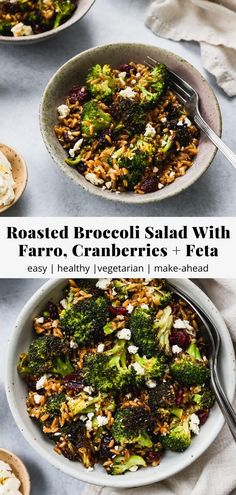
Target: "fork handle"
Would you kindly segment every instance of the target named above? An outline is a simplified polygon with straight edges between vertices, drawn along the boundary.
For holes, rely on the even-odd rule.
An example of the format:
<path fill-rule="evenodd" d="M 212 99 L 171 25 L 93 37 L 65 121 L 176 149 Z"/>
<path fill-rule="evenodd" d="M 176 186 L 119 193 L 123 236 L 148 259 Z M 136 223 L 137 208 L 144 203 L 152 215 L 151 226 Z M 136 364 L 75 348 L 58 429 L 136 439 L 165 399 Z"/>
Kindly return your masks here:
<path fill-rule="evenodd" d="M 217 374 L 214 373 L 214 370 L 212 370 L 212 374 L 211 379 L 212 387 L 218 404 L 223 414 L 232 435 L 236 443 L 236 416 L 235 412 L 228 399 L 222 388 L 219 380 Z"/>
<path fill-rule="evenodd" d="M 231 163 L 236 169 L 236 155 L 217 135 L 211 128 L 203 118 L 200 113 L 200 112 L 197 111 L 194 117 L 194 121 L 207 136 L 216 146 L 224 155 Z"/>

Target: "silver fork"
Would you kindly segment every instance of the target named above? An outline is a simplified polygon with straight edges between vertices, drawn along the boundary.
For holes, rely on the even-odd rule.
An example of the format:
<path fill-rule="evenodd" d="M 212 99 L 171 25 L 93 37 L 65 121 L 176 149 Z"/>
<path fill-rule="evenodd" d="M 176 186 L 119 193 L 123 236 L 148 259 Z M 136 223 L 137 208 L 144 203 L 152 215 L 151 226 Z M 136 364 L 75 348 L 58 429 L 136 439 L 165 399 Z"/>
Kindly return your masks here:
<path fill-rule="evenodd" d="M 186 109 L 193 118 L 195 122 L 198 126 L 233 165 L 236 169 L 236 155 L 217 135 L 211 128 L 203 118 L 200 112 L 199 107 L 199 96 L 195 89 L 186 81 L 179 76 L 174 72 L 168 69 L 169 76 L 169 82 L 171 87 L 176 94 L 180 102 L 184 105 Z M 158 62 L 150 56 L 147 56 L 148 61 L 143 62 L 151 68 L 154 68 Z"/>
<path fill-rule="evenodd" d="M 173 283 L 168 280 L 167 285 L 171 291 L 175 293 L 187 302 L 198 316 L 203 323 L 202 334 L 209 347 L 210 353 L 209 360 L 211 372 L 211 382 L 214 393 L 219 406 L 223 414 L 234 439 L 236 442 L 236 414 L 223 389 L 218 374 L 218 361 L 220 349 L 221 339 L 219 332 L 209 317 L 203 309 L 193 301 L 191 297 L 185 293 L 182 289 L 177 288 Z"/>

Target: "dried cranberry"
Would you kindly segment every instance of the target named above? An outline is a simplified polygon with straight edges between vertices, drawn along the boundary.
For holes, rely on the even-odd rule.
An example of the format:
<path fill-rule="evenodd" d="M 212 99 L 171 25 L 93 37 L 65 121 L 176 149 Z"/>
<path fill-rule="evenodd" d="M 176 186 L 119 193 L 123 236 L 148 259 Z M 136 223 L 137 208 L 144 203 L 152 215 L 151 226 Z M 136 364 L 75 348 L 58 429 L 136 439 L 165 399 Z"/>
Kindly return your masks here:
<path fill-rule="evenodd" d="M 201 426 L 202 425 L 206 422 L 206 419 L 207 421 L 209 415 L 209 411 L 205 410 L 198 410 L 200 411 L 196 411 L 198 412 L 196 413 L 199 418 Z"/>
<path fill-rule="evenodd" d="M 129 64 L 121 64 L 118 66 L 118 70 L 121 72 L 126 72 L 129 76 L 131 73 L 132 70 L 133 74 L 136 74 L 137 73 L 137 69 Z"/>
<path fill-rule="evenodd" d="M 109 136 L 111 139 L 112 141 L 112 131 L 110 130 L 103 132 L 100 137 L 99 140 L 99 146 L 100 148 L 104 148 L 110 145 L 109 141 L 107 140 L 106 136 Z"/>
<path fill-rule="evenodd" d="M 192 136 L 191 134 L 185 126 L 183 126 L 177 131 L 176 138 L 178 142 L 179 142 L 181 146 L 188 146 L 192 138 Z"/>
<path fill-rule="evenodd" d="M 188 334 L 187 334 L 182 330 L 172 330 L 172 331 L 169 338 L 170 344 L 171 346 L 176 345 L 177 345 L 183 349 L 186 349 L 188 346 L 190 341 L 189 338 Z"/>
<path fill-rule="evenodd" d="M 49 303 L 48 301 L 47 308 L 48 313 L 49 312 L 51 320 L 52 318 L 53 320 L 58 319 L 59 315 L 57 305 L 50 301 Z"/>
<path fill-rule="evenodd" d="M 89 92 L 85 86 L 73 86 L 69 94 L 71 104 L 72 103 L 76 103 L 77 101 L 82 104 L 89 100 L 90 97 Z"/>
<path fill-rule="evenodd" d="M 157 177 L 150 177 L 146 179 L 141 183 L 140 188 L 143 192 L 148 193 L 150 193 L 155 191 L 158 189 L 158 185 L 159 181 L 158 181 Z"/>
<path fill-rule="evenodd" d="M 81 372 L 76 372 L 66 376 L 64 379 L 64 383 L 67 390 L 70 390 L 79 392 L 83 390 L 84 386 L 84 381 Z"/>
<path fill-rule="evenodd" d="M 111 315 L 111 316 L 116 317 L 118 315 L 126 315 L 127 313 L 127 309 L 121 306 L 116 307 L 112 306 L 109 307 L 109 311 Z"/>
<path fill-rule="evenodd" d="M 176 397 L 175 399 L 176 405 L 180 406 L 182 404 L 183 400 L 183 393 L 184 395 L 183 389 L 179 388 L 176 393 Z"/>
<path fill-rule="evenodd" d="M 160 453 L 158 452 L 152 451 L 148 451 L 146 454 L 146 455 L 150 462 L 158 462 L 160 459 Z"/>
<path fill-rule="evenodd" d="M 113 454 L 111 454 L 109 445 L 113 438 L 112 436 L 104 436 L 101 441 L 100 450 L 100 455 L 101 459 L 105 460 L 109 458 Z"/>

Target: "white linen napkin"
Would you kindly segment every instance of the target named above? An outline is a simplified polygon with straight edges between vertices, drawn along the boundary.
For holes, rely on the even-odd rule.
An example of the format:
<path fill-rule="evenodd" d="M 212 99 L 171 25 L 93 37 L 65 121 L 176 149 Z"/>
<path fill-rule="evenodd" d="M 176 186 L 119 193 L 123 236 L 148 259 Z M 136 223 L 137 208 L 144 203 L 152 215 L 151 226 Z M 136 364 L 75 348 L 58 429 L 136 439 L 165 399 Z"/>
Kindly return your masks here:
<path fill-rule="evenodd" d="M 226 424 L 218 437 L 207 451 L 197 460 L 190 466 L 180 473 L 162 482 L 149 486 L 131 489 L 118 489 L 88 485 L 84 490 L 83 495 L 152 495 L 156 493 L 162 495 L 236 495 L 236 475 L 235 468 L 236 446 Z M 203 279 L 198 281 L 198 285 L 207 293 L 216 306 L 220 311 L 226 323 L 231 334 L 232 340 L 236 345 L 236 280 L 225 280 Z M 236 399 L 233 406 L 236 407 Z"/>
<path fill-rule="evenodd" d="M 205 68 L 215 76 L 220 87 L 230 96 L 236 96 L 236 0 L 153 0 L 149 8 L 147 14 L 146 23 L 152 30 L 155 34 L 167 38 L 177 41 L 181 40 L 196 41 L 200 43 L 202 60 Z"/>

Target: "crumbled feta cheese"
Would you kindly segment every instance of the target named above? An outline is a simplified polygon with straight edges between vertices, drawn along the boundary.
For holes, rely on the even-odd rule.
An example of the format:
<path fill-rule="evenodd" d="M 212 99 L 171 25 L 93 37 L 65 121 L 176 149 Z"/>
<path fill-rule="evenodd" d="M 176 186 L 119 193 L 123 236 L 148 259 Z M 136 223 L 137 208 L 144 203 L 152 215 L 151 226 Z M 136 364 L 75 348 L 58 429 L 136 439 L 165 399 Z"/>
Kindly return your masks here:
<path fill-rule="evenodd" d="M 99 279 L 97 283 L 96 282 L 96 287 L 102 290 L 107 290 L 109 288 L 111 281 L 111 279 Z"/>
<path fill-rule="evenodd" d="M 94 185 L 98 186 L 99 185 L 103 184 L 104 182 L 104 180 L 98 177 L 97 177 L 95 173 L 90 172 L 86 174 L 85 175 L 85 179 L 90 182 Z"/>
<path fill-rule="evenodd" d="M 117 314 L 116 319 L 121 321 L 125 319 L 124 315 L 118 315 Z"/>
<path fill-rule="evenodd" d="M 166 123 L 167 122 L 167 118 L 165 117 L 164 117 L 160 119 L 162 123 Z"/>
<path fill-rule="evenodd" d="M 131 367 L 133 367 L 137 374 L 143 376 L 145 374 L 144 369 L 140 364 L 136 362 L 137 363 L 133 363 L 132 362 Z"/>
<path fill-rule="evenodd" d="M 121 97 L 122 95 L 122 97 L 131 99 L 135 98 L 136 94 L 136 92 L 132 90 L 132 88 L 128 86 L 129 87 L 126 87 L 123 91 L 122 89 L 119 93 Z"/>
<path fill-rule="evenodd" d="M 178 121 L 177 126 L 181 127 L 182 126 L 187 125 L 187 127 L 191 126 L 191 122 L 186 116 L 184 120 L 182 119 Z"/>
<path fill-rule="evenodd" d="M 118 75 L 119 78 L 124 79 L 126 77 L 126 73 L 124 70 L 122 73 L 121 71 Z"/>
<path fill-rule="evenodd" d="M 0 461 L 0 493 L 3 495 L 21 495 L 22 492 L 19 490 L 21 485 L 21 484 L 20 480 L 16 477 L 12 470 L 11 466 L 7 463 Z"/>
<path fill-rule="evenodd" d="M 138 466 L 132 466 L 129 470 L 129 471 L 134 472 L 136 472 L 138 470 Z"/>
<path fill-rule="evenodd" d="M 44 388 L 45 383 L 46 383 L 48 377 L 46 374 L 41 377 L 40 378 L 36 383 L 36 390 L 40 390 L 40 389 Z"/>
<path fill-rule="evenodd" d="M 144 137 L 148 137 L 152 138 L 156 135 L 156 131 L 154 127 L 149 123 L 147 123 L 144 135 Z"/>
<path fill-rule="evenodd" d="M 194 413 L 190 416 L 190 418 L 189 427 L 192 432 L 196 435 L 198 435 L 200 432 L 199 423 L 200 425 L 200 420 L 198 416 Z"/>
<path fill-rule="evenodd" d="M 65 118 L 69 115 L 70 111 L 69 107 L 67 105 L 63 104 L 61 105 L 57 108 L 58 113 L 60 117 Z"/>
<path fill-rule="evenodd" d="M 173 345 L 172 348 L 172 352 L 175 354 L 177 354 L 183 351 L 183 349 L 177 345 Z"/>
<path fill-rule="evenodd" d="M 130 315 L 133 311 L 134 307 L 132 304 L 131 305 L 130 303 L 127 307 L 127 310 Z"/>
<path fill-rule="evenodd" d="M 162 183 L 158 183 L 158 189 L 162 189 L 164 186 Z"/>
<path fill-rule="evenodd" d="M 127 393 L 126 396 L 126 398 L 130 399 L 132 395 L 131 393 Z"/>
<path fill-rule="evenodd" d="M 130 345 L 129 347 L 128 345 L 128 352 L 131 354 L 135 354 L 137 353 L 139 349 L 138 347 L 134 345 Z"/>
<path fill-rule="evenodd" d="M 84 392 L 88 393 L 90 396 L 94 390 L 95 389 L 91 386 L 85 386 L 83 390 L 84 390 Z"/>
<path fill-rule="evenodd" d="M 62 299 L 60 302 L 61 306 L 65 309 L 66 309 L 68 304 L 67 305 L 67 300 L 66 299 Z"/>
<path fill-rule="evenodd" d="M 57 328 L 58 326 L 59 321 L 57 320 L 53 320 L 52 325 L 53 328 Z"/>
<path fill-rule="evenodd" d="M 72 340 L 70 342 L 70 348 L 73 349 L 77 349 L 78 348 L 78 344 Z"/>
<path fill-rule="evenodd" d="M 146 384 L 148 388 L 155 388 L 157 384 L 157 382 L 155 380 L 149 379 L 147 381 L 146 379 Z"/>
<path fill-rule="evenodd" d="M 100 353 L 102 353 L 104 351 L 105 345 L 103 343 L 99 343 L 101 344 L 98 344 L 97 348 L 97 352 Z"/>
<path fill-rule="evenodd" d="M 173 171 L 171 171 L 169 175 L 170 179 L 171 178 L 175 177 L 175 172 Z"/>
<path fill-rule="evenodd" d="M 140 307 L 143 309 L 149 310 L 147 309 L 149 309 L 149 305 L 144 303 L 143 305 L 142 303 Z"/>
<path fill-rule="evenodd" d="M 158 167 L 153 167 L 153 171 L 154 173 L 158 173 L 159 169 Z"/>
<path fill-rule="evenodd" d="M 11 28 L 11 32 L 12 32 L 14 37 L 27 36 L 29 36 L 33 34 L 33 31 L 31 26 L 23 24 L 22 22 L 19 22 Z"/>
<path fill-rule="evenodd" d="M 105 185 L 107 189 L 111 189 L 112 183 L 113 182 L 109 181 L 105 183 Z"/>
<path fill-rule="evenodd" d="M 141 73 L 137 72 L 136 75 L 136 79 L 139 79 L 141 77 Z"/>
<path fill-rule="evenodd" d="M 73 148 L 69 149 L 69 154 L 73 159 L 75 156 L 75 152 L 79 150 L 80 149 L 83 142 L 83 138 L 82 138 L 78 140 L 75 144 Z"/>
<path fill-rule="evenodd" d="M 122 328 L 124 329 L 119 330 L 116 335 L 119 339 L 130 340 L 131 338 L 131 330 L 127 328 Z"/>
<path fill-rule="evenodd" d="M 91 466 L 90 465 L 87 469 L 88 472 L 92 472 L 94 469 L 95 468 Z"/>
<path fill-rule="evenodd" d="M 87 416 L 89 420 L 92 420 L 93 416 L 94 418 L 94 413 L 92 412 L 90 413 L 88 413 Z"/>
<path fill-rule="evenodd" d="M 174 328 L 179 329 L 183 329 L 192 330 L 193 328 L 190 324 L 188 320 L 184 320 L 178 319 L 174 322 Z"/>
<path fill-rule="evenodd" d="M 38 317 L 40 318 L 36 318 L 35 321 L 36 324 L 43 324 L 44 322 L 44 317 Z"/>
<path fill-rule="evenodd" d="M 80 418 L 80 420 L 84 422 L 87 421 L 87 416 L 83 415 L 81 415 Z"/>
<path fill-rule="evenodd" d="M 35 395 L 34 393 L 34 400 L 35 404 L 38 404 L 36 405 L 40 404 L 41 400 L 42 400 L 42 396 L 36 393 Z"/>
<path fill-rule="evenodd" d="M 91 431 L 93 427 L 92 422 L 91 420 L 87 420 L 85 424 L 87 431 L 91 432 L 89 431 Z"/>
<path fill-rule="evenodd" d="M 96 419 L 97 419 L 98 427 L 105 426 L 108 422 L 108 418 L 106 416 L 98 415 Z"/>
<path fill-rule="evenodd" d="M 15 189 L 16 185 L 13 178 L 12 172 L 12 168 L 11 164 L 4 154 L 0 151 L 0 206 L 5 206 L 9 205 L 14 201 L 15 197 Z"/>

